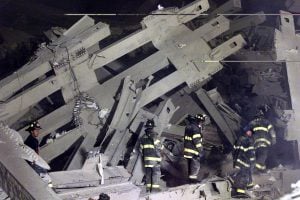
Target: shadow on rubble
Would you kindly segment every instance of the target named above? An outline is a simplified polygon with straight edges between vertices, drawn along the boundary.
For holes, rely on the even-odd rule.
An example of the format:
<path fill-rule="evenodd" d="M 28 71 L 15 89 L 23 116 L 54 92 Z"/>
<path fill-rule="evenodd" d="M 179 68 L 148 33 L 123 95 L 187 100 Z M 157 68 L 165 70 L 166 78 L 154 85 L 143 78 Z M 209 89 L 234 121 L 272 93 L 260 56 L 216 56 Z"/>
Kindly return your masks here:
<path fill-rule="evenodd" d="M 217 176 L 221 177 L 225 177 L 233 171 L 232 162 L 232 158 L 230 154 L 226 155 L 216 149 L 213 149 L 209 151 L 205 151 L 205 155 L 202 156 L 201 161 L 201 168 L 197 178 L 198 182 L 200 182 L 205 179 Z M 177 155 L 179 156 L 174 156 L 165 158 L 161 165 L 162 172 L 163 176 L 162 178 L 166 183 L 166 187 L 174 187 L 190 183 L 188 176 L 188 169 L 187 160 L 181 156 Z"/>

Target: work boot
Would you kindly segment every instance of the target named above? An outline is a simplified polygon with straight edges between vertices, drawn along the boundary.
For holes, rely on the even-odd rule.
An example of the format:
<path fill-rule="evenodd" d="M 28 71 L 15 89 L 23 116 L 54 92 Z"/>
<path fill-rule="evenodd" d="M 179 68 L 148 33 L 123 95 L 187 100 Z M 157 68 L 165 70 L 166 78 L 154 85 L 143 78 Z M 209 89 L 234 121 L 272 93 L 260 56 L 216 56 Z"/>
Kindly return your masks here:
<path fill-rule="evenodd" d="M 196 179 L 189 179 L 189 183 L 191 184 L 195 184 L 200 182 Z"/>
<path fill-rule="evenodd" d="M 258 175 L 262 173 L 261 170 L 260 170 L 256 168 L 253 169 L 253 174 Z"/>
<path fill-rule="evenodd" d="M 247 199 L 247 198 L 251 198 L 250 195 L 249 195 L 245 193 L 239 193 L 234 190 L 232 190 L 231 193 L 231 197 L 234 198 L 238 198 L 238 199 L 242 198 Z"/>
<path fill-rule="evenodd" d="M 151 193 L 156 193 L 161 192 L 161 188 L 152 188 Z"/>
<path fill-rule="evenodd" d="M 151 188 L 150 187 L 146 187 L 146 192 L 149 193 L 151 192 Z"/>

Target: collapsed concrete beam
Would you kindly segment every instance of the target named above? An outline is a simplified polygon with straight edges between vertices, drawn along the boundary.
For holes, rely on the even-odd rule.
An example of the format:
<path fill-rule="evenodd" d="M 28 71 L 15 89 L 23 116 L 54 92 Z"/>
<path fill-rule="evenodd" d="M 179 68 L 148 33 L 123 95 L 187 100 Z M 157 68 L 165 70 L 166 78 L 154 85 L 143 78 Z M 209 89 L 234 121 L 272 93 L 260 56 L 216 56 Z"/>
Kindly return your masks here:
<path fill-rule="evenodd" d="M 121 40 L 105 48 L 97 54 L 97 56 L 94 61 L 93 64 L 92 68 L 95 69 L 99 68 L 115 60 L 128 53 L 145 44 L 151 41 L 150 37 L 148 35 L 148 31 L 147 29 L 145 30 L 140 30 Z"/>
<path fill-rule="evenodd" d="M 107 64 L 112 61 L 117 59 L 126 54 L 149 42 L 154 39 L 157 35 L 157 30 L 159 25 L 163 27 L 164 26 L 168 27 L 170 23 L 168 22 L 172 20 L 172 26 L 177 26 L 187 22 L 198 16 L 209 8 L 208 0 L 199 0 L 189 4 L 182 8 L 177 11 L 180 14 L 193 13 L 194 15 L 169 15 L 165 16 L 161 15 L 157 16 L 153 15 L 144 18 L 142 22 L 147 28 L 138 31 L 115 43 L 107 47 L 98 53 L 97 57 L 94 61 L 93 69 L 99 68 Z M 114 52 L 118 52 L 117 54 Z"/>
<path fill-rule="evenodd" d="M 142 107 L 166 93 L 173 89 L 174 88 L 184 83 L 185 81 L 183 75 L 183 74 L 178 71 L 177 71 L 166 77 L 154 84 L 144 90 L 141 99 L 141 107 Z"/>
<path fill-rule="evenodd" d="M 236 140 L 236 137 L 234 132 L 231 128 L 227 123 L 224 118 L 213 103 L 212 101 L 207 94 L 203 89 L 199 89 L 196 93 L 197 97 L 201 103 L 206 109 L 215 122 L 222 132 L 226 137 L 231 144 L 233 145 Z"/>
<path fill-rule="evenodd" d="M 31 63 L 29 63 L 25 65 L 20 69 L 15 72 L 11 75 L 5 78 L 0 81 L 1 89 L 0 96 L 0 100 L 4 101 L 5 100 L 26 85 L 39 77 L 40 77 L 52 69 L 51 65 L 47 61 L 42 63 L 38 65 L 38 70 L 35 69 L 38 62 L 41 58 L 38 58 L 38 60 Z M 52 52 L 48 50 L 48 54 L 52 54 Z"/>
<path fill-rule="evenodd" d="M 83 110 L 80 115 L 80 116 L 83 120 L 83 126 L 82 124 L 80 128 L 81 128 L 80 132 L 84 137 L 84 139 L 76 151 L 75 150 L 74 156 L 69 164 L 67 168 L 67 170 L 73 170 L 82 168 L 88 152 L 93 148 L 99 133 L 100 133 L 101 126 L 97 126 L 90 123 L 89 119 L 91 118 L 95 119 L 95 113 L 88 110 Z"/>
<path fill-rule="evenodd" d="M 286 61 L 286 67 L 289 92 L 291 99 L 291 108 L 293 111 L 293 116 L 288 124 L 287 131 L 288 134 L 286 139 L 291 140 L 298 140 L 298 156 L 300 153 L 300 148 L 299 144 L 300 138 L 299 134 L 300 129 L 299 125 L 300 121 L 300 105 L 299 98 L 300 100 L 299 89 L 300 81 L 297 75 L 300 73 L 299 60 L 299 55 L 300 57 L 299 51 L 300 43 L 299 34 L 295 34 L 294 18 L 292 14 L 284 11 L 280 11 L 280 30 L 275 29 L 275 38 L 276 60 L 280 61 L 282 60 Z"/>
<path fill-rule="evenodd" d="M 82 188 L 87 187 L 85 188 L 92 187 L 96 187 L 101 185 L 101 176 L 98 171 L 99 169 L 95 167 L 95 169 L 93 170 L 89 170 L 83 169 L 79 170 L 63 171 L 53 172 L 49 173 L 50 176 L 52 180 L 54 188 L 57 190 L 55 191 L 63 192 L 65 188 L 66 189 Z M 103 170 L 104 177 L 104 181 L 103 185 L 118 184 L 122 183 L 127 182 L 130 176 L 130 174 L 121 166 L 118 166 L 114 167 L 105 167 Z M 98 163 L 95 163 L 96 166 Z"/>
<path fill-rule="evenodd" d="M 40 141 L 43 137 L 52 132 L 71 121 L 73 116 L 72 114 L 73 112 L 74 102 L 71 102 L 57 109 L 39 120 L 39 122 L 43 128 L 39 137 L 39 139 Z M 24 140 L 28 137 L 29 133 L 26 131 L 25 130 L 29 127 L 27 126 L 18 131 Z"/>
<path fill-rule="evenodd" d="M 183 8 L 177 12 L 182 13 L 189 11 L 195 11 L 196 14 L 192 16 L 187 15 L 177 16 L 176 15 L 172 16 L 178 25 L 192 19 L 201 13 L 208 9 L 209 6 L 207 0 L 200 0 L 202 1 L 197 1 Z M 75 78 L 71 68 L 69 73 L 58 73 L 60 85 L 63 89 L 63 95 L 66 101 L 68 101 L 74 97 L 74 95 L 66 91 L 66 89 L 70 90 L 75 89 L 70 85 L 72 85 L 71 81 L 75 82 L 76 76 L 80 76 L 81 69 L 79 72 L 75 73 Z M 78 51 L 78 56 L 81 57 L 80 49 L 75 48 L 74 52 L 68 52 L 68 47 L 62 47 L 56 50 L 59 52 L 58 58 L 56 55 L 56 59 L 58 62 L 58 64 L 66 65 L 64 60 L 66 59 L 73 64 L 74 64 L 73 60 L 77 58 L 77 49 Z M 133 34 L 134 38 L 130 40 L 127 38 L 121 45 L 123 50 L 128 53 L 130 49 L 126 44 L 131 45 L 138 41 L 139 44 L 146 44 L 140 41 L 146 40 L 151 41 L 146 38 L 144 32 L 151 28 L 147 27 L 149 28 L 140 31 L 140 33 Z M 108 52 L 113 52 L 113 55 L 106 55 L 101 56 L 105 50 L 100 52 L 100 56 L 96 56 L 96 58 L 106 58 L 108 56 L 111 61 L 122 55 L 122 53 L 116 54 L 115 53 L 113 46 L 109 46 L 111 47 L 107 48 Z M 92 88 L 93 84 L 97 83 L 96 79 L 86 85 L 84 79 L 78 79 L 79 82 L 78 86 L 83 85 L 84 92 L 85 91 L 90 88 Z M 142 22 L 149 26 L 153 21 L 157 21 L 157 17 L 152 18 L 147 18 Z M 85 55 L 84 57 L 75 62 L 75 65 L 85 60 L 81 59 L 89 59 Z M 81 26 L 86 27 L 80 21 L 77 25 L 81 31 Z M 96 60 L 94 59 L 92 68 L 98 65 Z M 88 17 L 83 17 L 82 21 L 88 20 L 89 21 Z M 117 46 L 118 52 L 122 52 L 118 46 Z M 152 30 L 156 29 L 156 26 L 151 27 Z M 61 62 L 60 57 L 64 58 Z M 87 48 L 84 45 L 83 50 Z M 76 72 L 75 68 L 79 66 L 75 66 L 74 71 Z M 104 64 L 102 65 L 107 64 L 107 60 Z M 118 57 L 114 57 L 115 54 Z M 41 97 L 46 97 L 45 95 Z M 76 27 L 76 23 L 74 26 Z M 76 43 L 76 41 L 73 42 Z"/>
<path fill-rule="evenodd" d="M 47 183 L 43 182 L 36 172 L 26 163 L 24 159 L 8 156 L 11 152 L 7 152 L 7 149 L 0 145 L 0 187 L 8 194 L 11 199 L 22 200 L 34 200 L 38 199 L 51 200 L 59 200 L 60 198 L 55 194 L 51 188 L 49 188 Z"/>
<path fill-rule="evenodd" d="M 170 123 L 170 125 L 166 127 L 163 131 L 162 136 L 171 138 L 175 138 L 182 139 L 184 135 L 185 129 L 185 127 L 183 126 L 175 125 L 171 125 Z"/>
<path fill-rule="evenodd" d="M 230 24 L 230 29 L 224 34 L 232 34 L 245 28 L 250 27 L 254 27 L 262 23 L 266 20 L 266 15 L 265 17 L 264 12 L 261 11 L 261 12 L 256 13 L 256 15 L 248 16 L 244 17 L 234 20 L 232 20 Z"/>
<path fill-rule="evenodd" d="M 93 70 L 88 68 L 88 58 L 86 51 L 86 49 L 94 45 L 99 41 L 110 35 L 110 31 L 108 25 L 100 22 L 99 23 L 80 33 L 72 38 L 68 38 L 64 37 L 52 43 L 50 46 L 54 46 L 53 50 L 51 51 L 47 48 L 42 49 L 39 56 L 36 60 L 20 69 L 16 73 L 1 81 L 3 92 L 0 97 L 4 99 L 10 96 L 22 88 L 29 83 L 43 75 L 54 68 L 56 75 L 47 79 L 50 80 L 51 84 L 46 85 L 47 89 L 44 88 L 40 85 L 36 86 L 36 85 L 22 92 L 23 96 L 17 95 L 21 98 L 26 100 L 28 96 L 42 99 L 46 97 L 54 91 L 48 89 L 51 89 L 56 85 L 57 89 L 62 89 L 63 96 L 66 102 L 70 101 L 75 95 L 73 91 L 76 77 L 78 78 L 77 82 L 80 82 L 81 90 L 85 91 L 98 83 Z M 7 110 L 8 108 L 10 113 L 0 118 L 3 120 L 12 116 L 16 115 L 15 110 L 10 108 L 10 104 L 15 104 L 16 98 L 15 101 L 10 100 L 7 104 Z M 28 108 L 39 101 L 35 100 L 31 102 L 22 101 L 22 107 L 17 110 L 21 111 Z M 87 76 L 88 72 L 90 78 L 86 81 L 85 77 L 81 78 L 83 73 Z M 73 69 L 67 67 L 69 64 L 77 66 Z M 37 92 L 40 88 L 42 92 Z M 35 95 L 32 96 L 32 90 Z M 64 42 L 63 46 L 59 45 Z M 53 62 L 50 65 L 49 61 Z M 55 50 L 55 53 L 51 52 Z M 93 75 L 95 79 L 92 79 Z M 81 72 L 85 71 L 85 73 Z"/>
<path fill-rule="evenodd" d="M 60 137 L 56 139 L 52 142 L 41 147 L 40 152 L 41 157 L 47 162 L 49 163 L 50 161 L 63 153 L 71 147 L 82 135 L 79 129 L 77 128 L 73 130 L 66 133 Z"/>
<path fill-rule="evenodd" d="M 47 79 L 38 84 L 23 92 L 19 95 L 7 102 L 5 102 L 5 114 L 6 112 L 5 119 L 6 119 L 19 113 L 31 106 L 37 103 L 45 97 L 59 90 L 60 86 L 57 82 L 55 77 L 51 77 Z M 3 119 L 0 118 L 0 120 L 5 120 Z"/>
<path fill-rule="evenodd" d="M 99 194 L 104 193 L 108 195 L 109 195 L 110 199 L 117 200 L 138 200 L 140 195 L 141 189 L 133 184 L 128 182 L 126 183 L 117 183 L 113 185 L 109 185 L 96 187 L 81 189 L 83 190 L 78 190 L 74 191 L 74 190 L 70 191 L 68 190 L 63 192 L 59 194 L 60 198 L 65 200 L 69 199 L 73 199 L 75 195 L 77 198 L 82 200 L 91 198 L 93 199 L 97 199 L 99 198 Z"/>
<path fill-rule="evenodd" d="M 194 66 L 188 66 L 187 63 L 190 64 L 189 61 L 183 62 L 188 59 L 178 58 L 178 54 L 175 53 L 179 50 L 171 46 L 157 43 L 157 47 L 162 50 L 162 52 L 166 53 L 178 70 L 154 84 L 144 90 L 141 97 L 140 102 L 141 107 L 149 103 L 164 94 L 176 87 L 187 81 L 189 83 L 193 83 L 204 80 L 212 74 L 212 72 L 217 72 L 216 68 L 206 68 L 207 72 L 206 78 L 205 77 L 200 77 L 200 81 L 197 71 Z M 240 49 L 245 43 L 242 37 L 239 35 L 232 38 L 228 41 L 217 47 L 211 51 L 206 43 L 206 48 L 202 49 L 206 42 L 198 39 L 197 41 L 201 43 L 202 52 L 207 54 L 210 52 L 210 56 L 206 56 L 213 60 L 223 59 L 232 53 L 233 53 Z M 186 31 L 189 34 L 195 36 L 196 34 L 183 28 L 182 31 Z M 191 51 L 191 47 L 196 45 L 192 45 L 187 49 L 183 49 L 183 51 Z M 222 50 L 228 50 L 223 53 Z M 203 71 L 201 71 L 201 75 L 203 75 Z M 170 51 L 170 49 L 174 50 L 175 51 Z M 213 30 L 216 27 L 212 27 Z M 137 174 L 141 174 L 138 171 Z M 179 38 L 174 37 L 178 40 Z M 225 22 L 227 21 L 223 18 Z M 167 47 L 167 49 L 164 48 Z"/>
<path fill-rule="evenodd" d="M 90 18 L 90 17 L 86 15 L 79 20 L 67 30 L 63 33 L 63 35 L 70 38 L 75 36 L 81 32 L 85 30 L 94 25 L 94 19 Z"/>
<path fill-rule="evenodd" d="M 118 158 L 113 156 L 120 147 L 123 151 L 124 144 L 121 145 L 120 142 L 124 136 L 126 129 L 130 122 L 130 118 L 131 118 L 135 116 L 131 116 L 132 113 L 139 100 L 137 98 L 137 94 L 135 90 L 135 86 L 133 82 L 131 81 L 129 76 L 124 79 L 124 81 L 119 102 L 113 117 L 112 123 L 111 121 L 110 126 L 110 130 L 108 130 L 107 134 L 113 134 L 108 146 L 105 150 L 104 154 L 108 157 L 109 161 L 109 165 L 110 165 L 114 166 L 118 164 L 119 159 Z M 120 156 L 119 154 L 118 157 Z"/>
<path fill-rule="evenodd" d="M 102 107 L 106 108 L 110 108 L 113 106 L 114 102 L 114 96 L 118 89 L 120 85 L 120 83 L 126 76 L 130 76 L 131 78 L 134 82 L 138 82 L 139 80 L 144 79 L 158 71 L 163 68 L 169 65 L 169 63 L 166 57 L 160 52 L 156 52 L 128 69 L 121 73 L 115 76 L 109 80 L 105 82 L 99 86 L 96 86 L 89 90 L 89 94 L 90 94 L 95 97 Z M 103 94 L 107 94 L 105 96 L 101 95 Z"/>
<path fill-rule="evenodd" d="M 179 108 L 179 106 L 175 106 L 172 102 L 171 99 L 168 99 L 163 105 L 163 107 L 159 110 L 157 110 L 157 113 L 155 113 L 157 116 L 155 131 L 159 134 L 159 137 L 162 133 L 164 129 L 165 130 L 168 126 L 170 121 L 174 114 Z"/>
<path fill-rule="evenodd" d="M 53 183 L 53 187 L 57 190 L 64 189 L 72 189 L 76 188 L 93 187 L 99 186 L 101 181 L 101 177 L 100 177 L 98 172 L 97 171 L 89 170 L 73 170 L 69 171 L 61 171 L 53 172 L 49 173 Z"/>
<path fill-rule="evenodd" d="M 114 96 L 119 86 L 122 79 L 131 74 L 131 79 L 135 81 L 146 78 L 157 71 L 168 65 L 167 59 L 159 52 L 157 52 L 150 56 L 116 76 L 99 86 L 99 85 L 95 87 L 87 93 L 93 94 L 90 96 L 94 96 L 101 105 L 102 107 L 107 108 L 111 108 L 114 103 Z M 42 138 L 46 135 L 69 122 L 72 120 L 72 114 L 74 105 L 74 101 L 72 101 L 67 104 L 55 110 L 39 120 L 39 121 L 43 128 L 40 138 Z M 28 132 L 24 131 L 28 127 L 25 127 L 19 131 L 23 138 L 24 139 L 28 137 Z M 100 96 L 98 97 L 94 95 L 98 94 Z M 104 96 L 100 94 L 107 94 Z M 3 104 L 3 110 L 5 107 Z"/>
<path fill-rule="evenodd" d="M 297 60 L 298 56 L 298 48 L 300 44 L 299 36 L 300 35 L 295 33 L 294 19 L 292 14 L 284 11 L 280 11 L 281 16 L 280 19 L 280 28 L 279 30 L 275 29 L 275 38 L 276 58 L 278 61 L 283 60 L 289 61 L 292 60 L 299 61 Z"/>
<path fill-rule="evenodd" d="M 221 69 L 219 62 L 221 60 L 242 48 L 245 44 L 244 39 L 239 35 L 238 35 L 220 45 L 215 48 L 206 56 L 208 59 L 201 62 L 206 62 L 205 67 L 199 60 L 194 62 L 188 61 L 184 62 L 186 58 L 181 60 L 176 53 L 176 57 L 175 55 L 170 54 L 169 58 L 178 69 L 176 72 L 174 72 L 156 83 L 145 89 L 141 98 L 141 106 L 145 105 L 156 99 L 169 91 L 186 82 L 191 86 L 198 84 L 208 79 L 211 75 L 215 73 Z M 204 43 L 199 43 L 204 44 L 199 46 L 204 49 L 201 51 L 209 51 L 209 46 L 205 50 Z M 194 41 L 195 45 L 198 43 Z M 200 68 L 198 72 L 198 67 Z"/>
<path fill-rule="evenodd" d="M 40 77 L 51 70 L 53 69 L 49 62 L 53 60 L 54 53 L 47 48 L 42 48 L 37 54 L 38 58 L 33 61 L 28 63 L 18 70 L 15 73 L 0 81 L 0 85 L 2 86 L 0 96 L 0 100 L 5 100 L 19 90 L 29 83 L 36 79 Z M 59 45 L 64 42 L 64 46 L 69 47 L 71 52 L 73 48 L 74 49 L 79 48 L 78 45 L 88 48 L 94 45 L 99 41 L 110 35 L 109 25 L 100 22 L 94 26 L 94 20 L 88 17 L 86 15 L 63 34 L 67 34 L 61 37 L 57 40 L 51 43 L 50 46 L 51 47 Z M 55 49 L 61 53 L 61 47 Z M 92 23 L 87 23 L 87 21 L 92 21 Z M 61 57 L 61 54 L 57 55 Z"/>
<path fill-rule="evenodd" d="M 146 78 L 157 71 L 168 65 L 168 60 L 159 52 L 157 52 L 152 55 L 116 76 L 99 86 L 97 86 L 88 92 L 93 96 L 97 94 L 102 96 L 97 97 L 96 95 L 95 97 L 99 103 L 100 102 L 102 107 L 107 108 L 111 108 L 114 103 L 114 95 L 117 90 L 122 79 L 131 74 L 131 79 L 135 81 Z M 74 108 L 74 101 L 72 101 L 67 104 L 57 109 L 39 120 L 40 123 L 43 128 L 41 134 L 39 138 L 42 139 L 46 135 L 54 131 L 58 128 L 66 124 L 72 120 L 73 106 Z M 25 127 L 19 131 L 24 140 L 28 137 L 28 132 L 24 130 L 28 127 Z M 100 94 L 107 94 L 104 96 Z"/>
<path fill-rule="evenodd" d="M 226 31 L 228 31 L 230 26 L 230 20 L 223 16 L 218 16 L 218 17 L 211 20 L 206 23 L 199 28 L 193 31 L 197 34 L 203 38 L 205 42 L 208 42 Z"/>
<path fill-rule="evenodd" d="M 219 61 L 224 59 L 232 54 L 233 54 L 242 48 L 243 48 L 246 43 L 246 42 L 240 34 L 231 38 L 220 45 L 213 49 L 210 55 L 213 61 Z"/>

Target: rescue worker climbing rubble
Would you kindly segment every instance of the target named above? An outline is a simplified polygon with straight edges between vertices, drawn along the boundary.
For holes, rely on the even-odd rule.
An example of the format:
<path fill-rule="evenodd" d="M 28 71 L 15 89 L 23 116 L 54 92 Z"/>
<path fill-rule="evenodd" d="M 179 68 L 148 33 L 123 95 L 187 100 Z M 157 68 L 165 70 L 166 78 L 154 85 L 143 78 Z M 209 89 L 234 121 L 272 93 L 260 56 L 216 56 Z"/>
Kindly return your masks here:
<path fill-rule="evenodd" d="M 234 168 L 238 170 L 237 172 L 230 176 L 229 175 L 229 179 L 232 184 L 231 196 L 234 198 L 249 198 L 250 196 L 246 193 L 246 189 L 249 188 L 253 187 L 254 185 L 252 181 L 252 169 L 254 165 L 255 161 L 255 150 L 253 145 L 254 141 L 253 142 L 252 132 L 249 126 L 246 126 L 243 130 L 241 135 L 236 142 L 234 146 L 233 157 L 233 164 Z"/>
<path fill-rule="evenodd" d="M 35 121 L 31 123 L 27 129 L 24 129 L 30 133 L 30 134 L 23 144 L 25 144 L 35 151 L 38 155 L 39 153 L 39 140 L 37 139 L 40 134 L 40 129 L 42 129 L 40 125 L 37 121 Z M 29 162 L 30 165 L 38 174 L 45 182 L 47 182 L 49 187 L 53 187 L 51 179 L 49 175 L 48 174 L 47 170 L 37 165 L 33 162 Z"/>
<path fill-rule="evenodd" d="M 256 115 L 256 118 L 249 123 L 250 128 L 253 132 L 254 142 L 254 147 L 256 152 L 256 156 L 255 171 L 256 172 L 262 173 L 266 171 L 266 163 L 265 163 L 268 156 L 268 152 L 271 145 L 275 145 L 276 143 L 276 134 L 274 130 L 273 126 L 266 118 L 266 114 L 269 108 L 267 105 L 263 105 L 265 106 L 260 106 Z"/>
<path fill-rule="evenodd" d="M 161 142 L 160 141 L 158 135 L 153 129 L 155 127 L 154 120 L 152 119 L 148 119 L 145 125 L 145 134 L 141 137 L 140 142 L 140 149 L 143 155 L 143 158 L 145 170 L 146 186 L 147 192 L 157 192 L 161 190 L 160 187 L 160 182 L 161 172 L 160 168 L 161 156 L 160 152 L 162 148 Z"/>
<path fill-rule="evenodd" d="M 202 152 L 203 147 L 202 144 L 202 133 L 203 125 L 207 117 L 205 114 L 197 114 L 193 116 L 192 115 L 188 115 L 187 120 L 189 124 L 187 125 L 185 129 L 184 142 L 184 158 L 186 158 L 188 162 L 188 172 L 190 183 L 197 182 L 197 178 L 200 168 L 200 156 Z"/>

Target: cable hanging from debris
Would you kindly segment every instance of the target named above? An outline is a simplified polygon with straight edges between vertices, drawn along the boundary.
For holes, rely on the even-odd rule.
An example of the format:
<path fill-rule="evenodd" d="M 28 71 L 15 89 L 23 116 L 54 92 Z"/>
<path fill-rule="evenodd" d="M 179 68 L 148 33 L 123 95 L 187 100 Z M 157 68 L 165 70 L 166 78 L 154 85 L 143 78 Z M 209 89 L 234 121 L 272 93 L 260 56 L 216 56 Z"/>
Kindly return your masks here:
<path fill-rule="evenodd" d="M 76 126 L 80 126 L 83 124 L 83 120 L 81 119 L 80 115 L 83 109 L 89 109 L 101 112 L 101 108 L 97 103 L 94 98 L 90 97 L 87 93 L 81 93 L 81 95 L 78 95 L 75 101 L 75 105 L 73 109 L 73 119 Z"/>

